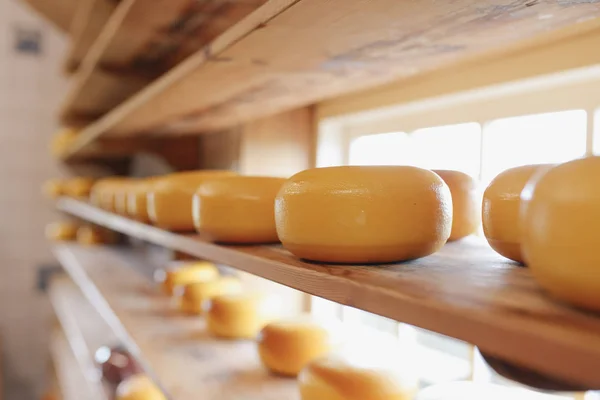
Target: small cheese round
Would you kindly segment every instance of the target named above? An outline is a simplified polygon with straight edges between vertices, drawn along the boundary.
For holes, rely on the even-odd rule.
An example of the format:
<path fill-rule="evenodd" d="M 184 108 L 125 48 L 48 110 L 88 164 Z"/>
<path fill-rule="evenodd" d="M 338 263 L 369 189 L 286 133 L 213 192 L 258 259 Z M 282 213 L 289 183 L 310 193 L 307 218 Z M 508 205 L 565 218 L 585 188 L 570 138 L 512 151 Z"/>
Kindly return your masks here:
<path fill-rule="evenodd" d="M 219 271 L 213 263 L 203 261 L 190 263 L 188 262 L 166 269 L 162 285 L 163 290 L 167 295 L 171 296 L 174 294 L 176 287 L 182 287 L 191 283 L 198 282 L 206 282 L 219 278 Z"/>
<path fill-rule="evenodd" d="M 194 196 L 193 205 L 193 214 L 196 230 L 206 235 L 208 239 L 218 242 L 246 244 L 259 243 L 271 243 L 279 241 L 275 227 L 274 208 L 275 198 L 282 185 L 286 180 L 282 178 L 264 177 L 237 176 L 208 180 L 200 185 Z"/>
<path fill-rule="evenodd" d="M 324 325 L 309 318 L 298 318 L 289 320 L 281 320 L 269 323 L 262 330 L 257 339 L 260 358 L 265 367 L 275 373 L 288 376 L 296 376 L 308 363 L 329 353 L 333 347 L 333 333 Z"/>
<path fill-rule="evenodd" d="M 350 363 L 342 358 L 332 356 L 316 360 L 309 364 L 300 374 L 298 379 L 300 392 L 302 400 L 402 400 L 412 400 L 416 391 L 416 384 L 408 383 L 395 371 L 384 369 L 374 369 Z"/>
<path fill-rule="evenodd" d="M 159 388 L 148 376 L 141 374 L 137 374 L 128 378 L 119 384 L 116 390 L 116 400 L 166 400 L 166 398 Z"/>
<path fill-rule="evenodd" d="M 91 190 L 95 182 L 93 178 L 85 177 L 79 177 L 67 180 L 64 184 L 64 194 L 71 197 L 81 199 L 87 199 L 90 195 Z"/>
<path fill-rule="evenodd" d="M 157 180 L 149 178 L 134 183 L 126 192 L 125 196 L 126 206 L 126 212 L 128 216 L 140 222 L 149 223 L 150 219 L 147 208 L 147 202 L 148 192 L 151 190 L 153 183 Z"/>
<path fill-rule="evenodd" d="M 386 263 L 423 257 L 438 251 L 450 236 L 452 221 L 452 202 L 449 188 L 438 175 L 429 170 L 406 166 L 372 166 L 362 167 L 352 166 L 311 169 L 296 174 L 285 183 L 276 198 L 275 215 L 278 235 L 285 248 L 298 257 L 316 261 L 340 263 Z"/>
<path fill-rule="evenodd" d="M 470 176 L 460 171 L 446 170 L 434 170 L 434 172 L 440 176 L 448 186 L 451 192 L 453 208 L 452 229 L 448 240 L 453 241 L 463 238 L 476 232 L 481 222 L 481 216 L 480 212 L 481 206 L 481 201 L 478 194 L 476 181 Z"/>
<path fill-rule="evenodd" d="M 521 263 L 524 262 L 521 250 L 521 224 L 520 219 L 521 193 L 526 185 L 535 174 L 548 168 L 548 165 L 528 165 L 509 169 L 499 174 L 489 185 L 483 195 L 482 215 L 484 234 L 489 244 L 496 252 L 505 257 Z"/>
<path fill-rule="evenodd" d="M 265 325 L 273 318 L 273 314 L 270 309 L 269 298 L 258 293 L 248 292 L 222 295 L 213 297 L 208 303 L 206 319 L 208 331 L 212 334 L 218 337 L 233 339 L 254 339 Z"/>
<path fill-rule="evenodd" d="M 199 185 L 208 179 L 219 177 L 236 175 L 231 171 L 213 171 L 207 170 L 172 174 L 158 179 L 149 191 L 147 199 L 147 211 L 151 221 L 155 225 L 164 229 L 175 231 L 190 231 L 194 230 L 194 224 L 192 212 L 192 199 Z"/>
<path fill-rule="evenodd" d="M 523 191 L 523 233 L 522 248 L 525 260 L 530 269 L 535 280 L 551 294 L 564 301 L 576 306 L 595 311 L 600 311 L 600 254 L 598 250 L 600 225 L 600 157 L 589 157 L 562 164 L 548 170 Z"/>
<path fill-rule="evenodd" d="M 106 178 L 100 180 L 92 187 L 90 195 L 90 202 L 94 205 L 107 211 L 112 212 L 116 212 L 115 203 L 115 192 L 118 187 L 126 182 L 130 178 L 122 177 L 112 177 Z"/>
<path fill-rule="evenodd" d="M 238 278 L 232 277 L 222 277 L 210 281 L 190 283 L 184 286 L 184 290 L 180 300 L 180 307 L 183 312 L 190 315 L 202 315 L 206 306 L 206 302 L 216 296 L 227 294 L 240 293 L 242 290 L 242 285 Z"/>
<path fill-rule="evenodd" d="M 50 199 L 55 199 L 65 194 L 64 187 L 64 181 L 57 179 L 53 179 L 45 182 L 42 188 L 42 191 L 45 196 Z"/>
<path fill-rule="evenodd" d="M 61 157 L 65 155 L 70 149 L 73 144 L 76 140 L 78 136 L 79 132 L 77 130 L 70 128 L 63 128 L 54 135 L 51 140 L 50 149 L 51 154 L 56 157 Z"/>
<path fill-rule="evenodd" d="M 77 233 L 78 228 L 78 224 L 73 222 L 67 221 L 62 222 L 58 222 L 52 223 L 46 226 L 45 234 L 47 239 L 55 241 L 70 241 L 75 240 Z"/>
<path fill-rule="evenodd" d="M 104 228 L 96 226 L 89 225 L 85 225 L 78 228 L 76 238 L 78 243 L 85 246 L 92 246 L 106 244 L 111 244 L 115 242 L 116 238 L 116 234 Z"/>

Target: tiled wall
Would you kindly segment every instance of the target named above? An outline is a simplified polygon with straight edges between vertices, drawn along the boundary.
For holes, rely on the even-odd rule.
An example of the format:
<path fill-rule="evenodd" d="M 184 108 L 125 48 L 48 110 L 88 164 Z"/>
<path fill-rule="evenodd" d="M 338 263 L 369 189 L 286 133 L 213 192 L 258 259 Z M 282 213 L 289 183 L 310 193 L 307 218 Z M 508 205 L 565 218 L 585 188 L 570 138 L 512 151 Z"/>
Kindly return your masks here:
<path fill-rule="evenodd" d="M 53 27 L 37 16 L 17 0 L 0 0 L 0 333 L 2 341 L 4 384 L 4 399 L 24 400 L 40 398 L 48 365 L 46 334 L 50 325 L 51 310 L 44 296 L 34 290 L 38 266 L 54 263 L 42 234 L 46 223 L 57 218 L 50 204 L 40 196 L 40 186 L 46 179 L 61 174 L 60 167 L 50 156 L 47 149 L 50 136 L 56 128 L 56 113 L 67 88 L 67 81 L 61 73 L 61 65 L 66 46 L 65 38 Z M 16 27 L 41 31 L 41 54 L 20 54 L 14 50 Z"/>

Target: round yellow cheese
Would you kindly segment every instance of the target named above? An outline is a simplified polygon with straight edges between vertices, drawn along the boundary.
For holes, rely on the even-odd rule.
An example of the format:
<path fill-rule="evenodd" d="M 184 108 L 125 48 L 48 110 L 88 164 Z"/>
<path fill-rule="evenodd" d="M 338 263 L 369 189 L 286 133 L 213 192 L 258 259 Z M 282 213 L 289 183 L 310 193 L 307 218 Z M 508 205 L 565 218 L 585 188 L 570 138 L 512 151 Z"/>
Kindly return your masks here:
<path fill-rule="evenodd" d="M 217 242 L 246 244 L 257 243 L 270 243 L 279 241 L 275 227 L 274 210 L 275 197 L 285 181 L 283 178 L 263 177 L 236 176 L 208 180 L 200 185 L 194 197 L 193 204 L 193 214 L 195 227 L 200 232 L 206 235 L 209 239 Z"/>
<path fill-rule="evenodd" d="M 125 193 L 126 209 L 127 215 L 140 222 L 149 223 L 150 221 L 147 208 L 147 201 L 148 193 L 151 189 L 153 184 L 156 180 L 152 178 L 148 178 L 134 183 Z"/>
<path fill-rule="evenodd" d="M 164 177 L 157 180 L 148 193 L 147 202 L 147 211 L 152 223 L 164 229 L 176 231 L 190 231 L 194 229 L 194 225 L 192 211 L 192 202 L 194 194 L 201 183 L 209 179 L 219 177 L 236 175 L 231 171 L 211 171 L 207 170 L 172 174 Z"/>
<path fill-rule="evenodd" d="M 206 302 L 216 296 L 225 294 L 240 293 L 242 290 L 242 285 L 238 278 L 232 277 L 222 277 L 209 281 L 199 282 L 195 282 L 185 285 L 183 293 L 180 300 L 180 307 L 183 312 L 190 315 L 202 315 L 206 306 Z"/>
<path fill-rule="evenodd" d="M 329 353 L 333 347 L 333 333 L 325 326 L 309 318 L 297 318 L 290 320 L 281 320 L 269 323 L 262 330 L 258 336 L 258 349 L 261 360 L 265 367 L 275 373 L 288 376 L 296 376 L 310 362 Z"/>
<path fill-rule="evenodd" d="M 232 339 L 254 339 L 260 331 L 273 317 L 270 307 L 268 298 L 261 294 L 248 292 L 228 294 L 213 297 L 208 303 L 206 319 L 208 331 L 215 336 Z"/>
<path fill-rule="evenodd" d="M 115 233 L 101 227 L 89 225 L 85 225 L 78 228 L 76 238 L 78 243 L 85 246 L 90 246 L 106 244 L 112 244 L 116 239 Z"/>
<path fill-rule="evenodd" d="M 64 185 L 64 181 L 57 179 L 53 179 L 45 182 L 42 188 L 42 191 L 45 196 L 50 199 L 55 199 L 65 194 Z"/>
<path fill-rule="evenodd" d="M 46 226 L 45 234 L 47 239 L 55 241 L 70 241 L 75 240 L 77 233 L 78 228 L 78 224 L 68 221 L 58 222 L 52 223 Z"/>
<path fill-rule="evenodd" d="M 50 147 L 50 151 L 53 156 L 58 157 L 62 157 L 68 152 L 78 136 L 78 131 L 74 129 L 70 128 L 63 128 L 52 137 Z"/>
<path fill-rule="evenodd" d="M 115 194 L 118 187 L 126 182 L 130 178 L 122 177 L 112 177 L 99 180 L 92 188 L 90 195 L 90 202 L 94 205 L 107 211 L 114 212 L 116 211 L 115 204 Z"/>
<path fill-rule="evenodd" d="M 478 194 L 476 181 L 470 176 L 460 171 L 446 170 L 434 170 L 434 172 L 440 176 L 448 186 L 451 192 L 453 208 L 452 227 L 451 233 L 448 240 L 453 241 L 463 238 L 476 232 L 481 222 L 481 202 Z"/>
<path fill-rule="evenodd" d="M 299 375 L 298 382 L 302 400 L 412 400 L 416 390 L 416 386 L 412 384 L 407 384 L 397 372 L 384 369 L 373 369 L 351 363 L 340 357 L 326 357 L 313 361 Z"/>
<path fill-rule="evenodd" d="M 339 167 L 312 169 L 298 173 L 286 182 L 277 196 L 275 212 L 278 236 L 285 247 L 298 257 L 317 261 L 343 263 L 384 263 L 418 258 L 434 253 L 442 247 L 450 236 L 452 220 L 452 202 L 449 188 L 440 177 L 431 171 L 409 166 L 370 166 L 366 167 Z"/>
<path fill-rule="evenodd" d="M 71 197 L 81 199 L 87 199 L 90 195 L 91 190 L 94 184 L 94 179 L 87 177 L 79 177 L 67 180 L 64 184 L 64 194 Z"/>
<path fill-rule="evenodd" d="M 166 398 L 159 388 L 147 375 L 137 374 L 128 378 L 119 384 L 116 390 L 116 400 L 166 400 Z"/>
<path fill-rule="evenodd" d="M 175 267 L 169 268 L 165 271 L 164 279 L 162 282 L 163 291 L 170 296 L 174 295 L 175 288 L 184 286 L 196 282 L 204 282 L 213 280 L 219 278 L 219 271 L 213 263 L 201 261 L 200 262 L 182 263 Z"/>
<path fill-rule="evenodd" d="M 522 249 L 525 260 L 530 269 L 535 280 L 551 294 L 564 301 L 580 307 L 600 312 L 600 254 L 598 250 L 600 225 L 600 157 L 590 157 L 569 162 L 550 169 L 529 185 L 523 192 L 523 232 Z"/>
<path fill-rule="evenodd" d="M 497 176 L 486 189 L 483 196 L 482 217 L 484 233 L 488 242 L 493 249 L 504 257 L 523 263 L 523 257 L 521 251 L 521 226 L 520 219 L 521 193 L 528 182 L 535 174 L 548 168 L 548 165 L 527 165 L 506 170 Z"/>

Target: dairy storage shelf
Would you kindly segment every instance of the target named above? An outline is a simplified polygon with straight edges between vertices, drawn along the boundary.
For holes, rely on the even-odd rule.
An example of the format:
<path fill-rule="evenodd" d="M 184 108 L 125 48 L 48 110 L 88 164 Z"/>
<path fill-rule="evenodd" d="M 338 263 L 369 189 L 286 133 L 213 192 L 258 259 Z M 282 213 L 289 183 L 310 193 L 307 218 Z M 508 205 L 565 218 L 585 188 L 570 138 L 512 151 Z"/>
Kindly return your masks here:
<path fill-rule="evenodd" d="M 146 241 L 230 266 L 317 296 L 473 343 L 493 355 L 539 371 L 558 379 L 592 388 L 600 387 L 600 316 L 580 311 L 555 301 L 544 293 L 534 281 L 528 269 L 519 266 L 496 254 L 481 239 L 471 238 L 448 244 L 438 253 L 415 261 L 388 265 L 350 266 L 317 264 L 298 260 L 279 245 L 243 246 L 228 246 L 211 243 L 194 234 L 176 234 L 104 211 L 81 201 L 64 198 L 58 201 L 58 208 L 64 212 Z"/>
<path fill-rule="evenodd" d="M 160 294 L 148 279 L 134 269 L 152 268 L 154 260 L 131 250 L 104 248 L 86 248 L 75 245 L 56 245 L 54 252 L 60 262 L 112 328 L 118 337 L 141 362 L 144 368 L 160 385 L 171 399 L 181 400 L 202 398 L 208 400 L 258 399 L 271 400 L 297 400 L 298 396 L 295 379 L 272 376 L 261 366 L 255 344 L 250 341 L 219 340 L 208 335 L 202 318 L 182 316 L 173 300 Z"/>
<path fill-rule="evenodd" d="M 409 3 L 390 0 L 365 1 L 361 0 L 268 0 L 238 22 L 224 30 L 196 52 L 117 107 L 123 96 L 102 106 L 107 114 L 84 129 L 68 156 L 73 156 L 101 137 L 120 137 L 144 134 L 195 134 L 237 126 L 241 123 L 356 91 L 447 67 L 458 61 L 472 58 L 493 50 L 501 49 L 539 34 L 574 25 L 579 21 L 600 15 L 600 9 L 586 2 L 564 4 L 550 1 L 502 1 L 483 6 L 475 1 L 441 3 L 431 0 Z M 124 73 L 120 79 L 113 80 L 112 86 L 120 90 L 132 84 L 131 93 L 138 88 L 138 81 Z M 102 99 L 91 86 L 84 90 L 82 84 L 87 78 L 82 78 L 73 92 L 88 96 L 93 103 Z M 71 96 L 70 104 L 82 106 L 86 103 Z M 128 46 L 129 36 L 115 44 Z M 169 4 L 165 13 L 177 8 Z M 109 85 L 107 79 L 99 88 Z M 124 1 L 119 8 L 131 2 Z"/>

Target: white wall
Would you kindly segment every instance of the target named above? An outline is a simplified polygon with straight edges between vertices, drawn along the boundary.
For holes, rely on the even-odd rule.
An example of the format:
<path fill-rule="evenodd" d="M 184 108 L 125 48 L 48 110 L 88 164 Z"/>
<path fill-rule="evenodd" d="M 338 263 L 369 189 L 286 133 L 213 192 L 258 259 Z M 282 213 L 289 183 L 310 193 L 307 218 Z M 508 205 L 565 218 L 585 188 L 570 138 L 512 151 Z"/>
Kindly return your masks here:
<path fill-rule="evenodd" d="M 48 365 L 47 350 L 47 335 L 51 322 L 51 311 L 45 297 L 35 291 L 36 270 L 39 266 L 53 262 L 43 235 L 44 225 L 57 217 L 52 210 L 51 204 L 40 197 L 40 186 L 45 179 L 59 174 L 59 167 L 48 154 L 48 141 L 56 126 L 57 109 L 67 88 L 66 81 L 60 70 L 66 43 L 62 35 L 17 0 L 0 0 L 0 334 L 2 338 L 3 368 L 5 376 L 4 399 L 26 400 L 38 398 L 43 389 Z M 17 25 L 42 31 L 42 52 L 39 56 L 16 53 L 13 49 L 13 30 Z"/>

